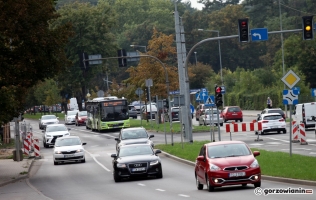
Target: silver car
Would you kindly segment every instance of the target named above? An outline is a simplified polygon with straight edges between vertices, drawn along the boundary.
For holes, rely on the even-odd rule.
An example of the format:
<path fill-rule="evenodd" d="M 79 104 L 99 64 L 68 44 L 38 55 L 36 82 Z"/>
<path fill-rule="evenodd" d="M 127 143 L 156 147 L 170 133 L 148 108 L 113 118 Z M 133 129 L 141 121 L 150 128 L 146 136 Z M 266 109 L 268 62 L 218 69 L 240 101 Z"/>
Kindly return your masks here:
<path fill-rule="evenodd" d="M 67 111 L 67 114 L 65 116 L 65 124 L 75 124 L 76 121 L 75 120 L 76 114 L 80 111 L 76 110 L 72 110 L 74 111 Z"/>
<path fill-rule="evenodd" d="M 59 122 L 58 117 L 57 117 L 54 115 L 43 115 L 39 120 L 39 129 L 44 129 L 47 125 L 52 124 L 58 124 Z"/>
<path fill-rule="evenodd" d="M 205 125 L 205 126 L 209 124 L 211 124 L 211 119 L 212 121 L 212 123 L 215 124 L 217 127 L 218 122 L 217 113 L 217 109 L 213 109 L 213 113 L 212 115 L 212 110 L 210 109 L 206 109 L 208 110 L 203 111 L 202 115 L 200 115 L 199 120 L 199 125 L 202 126 L 200 125 Z M 223 118 L 220 117 L 220 113 L 219 116 L 219 122 L 220 126 L 223 126 Z"/>
<path fill-rule="evenodd" d="M 60 137 L 69 136 L 70 134 L 69 132 L 70 128 L 68 128 L 63 124 L 55 124 L 51 125 L 47 125 L 45 130 L 41 132 L 45 133 L 43 135 L 43 145 L 46 149 L 47 148 L 50 146 L 55 144 L 56 139 Z"/>

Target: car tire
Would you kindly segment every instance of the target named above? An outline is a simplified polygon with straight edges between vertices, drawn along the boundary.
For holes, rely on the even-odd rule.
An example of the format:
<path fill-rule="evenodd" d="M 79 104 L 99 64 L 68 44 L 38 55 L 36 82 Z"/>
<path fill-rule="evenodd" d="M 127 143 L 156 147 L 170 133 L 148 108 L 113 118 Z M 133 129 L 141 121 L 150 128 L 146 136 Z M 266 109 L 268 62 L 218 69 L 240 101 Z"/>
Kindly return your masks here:
<path fill-rule="evenodd" d="M 199 121 L 199 118 L 196 118 L 196 121 Z"/>
<path fill-rule="evenodd" d="M 195 175 L 196 181 L 196 185 L 198 190 L 202 190 L 204 185 L 200 183 L 197 177 L 197 175 Z"/>
<path fill-rule="evenodd" d="M 48 148 L 49 147 L 46 143 L 46 142 L 43 141 L 43 144 L 44 148 Z"/>
<path fill-rule="evenodd" d="M 243 122 L 243 119 L 240 119 L 240 122 Z"/>
<path fill-rule="evenodd" d="M 247 183 L 243 183 L 242 186 L 242 187 L 246 187 L 247 185 Z"/>
<path fill-rule="evenodd" d="M 223 126 L 223 123 L 220 123 L 220 126 Z"/>
<path fill-rule="evenodd" d="M 55 161 L 54 160 L 54 165 L 58 165 L 59 163 Z"/>
<path fill-rule="evenodd" d="M 283 131 L 283 134 L 286 134 L 287 132 L 285 128 Z"/>
<path fill-rule="evenodd" d="M 81 159 L 81 163 L 85 163 L 86 162 L 85 159 L 85 157 L 82 161 Z"/>
<path fill-rule="evenodd" d="M 203 122 L 205 127 L 207 125 L 204 120 Z"/>
<path fill-rule="evenodd" d="M 206 183 L 208 191 L 210 192 L 214 191 L 215 188 L 210 184 L 210 181 L 207 174 L 206 176 Z"/>
<path fill-rule="evenodd" d="M 225 124 L 228 120 L 224 119 Z"/>
<path fill-rule="evenodd" d="M 261 181 L 258 181 L 260 182 L 254 183 L 254 187 L 257 188 L 257 187 L 261 187 Z"/>
<path fill-rule="evenodd" d="M 261 135 L 264 135 L 264 131 L 261 131 Z"/>
<path fill-rule="evenodd" d="M 118 174 L 114 171 L 113 172 L 113 177 L 115 182 L 120 182 L 121 180 L 121 179 Z"/>
<path fill-rule="evenodd" d="M 258 131 L 255 131 L 255 135 L 258 135 Z"/>

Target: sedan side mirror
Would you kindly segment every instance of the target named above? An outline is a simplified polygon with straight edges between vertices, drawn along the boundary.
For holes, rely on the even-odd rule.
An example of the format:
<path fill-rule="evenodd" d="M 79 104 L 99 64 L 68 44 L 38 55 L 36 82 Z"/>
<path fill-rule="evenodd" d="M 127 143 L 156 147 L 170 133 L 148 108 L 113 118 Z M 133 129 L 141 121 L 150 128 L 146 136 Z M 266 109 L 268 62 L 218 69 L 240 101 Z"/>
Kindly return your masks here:
<path fill-rule="evenodd" d="M 82 143 L 82 145 L 86 145 L 88 143 Z"/>
<path fill-rule="evenodd" d="M 114 140 L 119 141 L 119 138 L 114 138 Z"/>
<path fill-rule="evenodd" d="M 161 153 L 161 150 L 157 149 L 155 152 L 155 154 L 157 154 Z"/>
<path fill-rule="evenodd" d="M 260 154 L 260 152 L 258 151 L 254 151 L 253 153 L 254 157 L 261 155 Z"/>
<path fill-rule="evenodd" d="M 155 135 L 150 135 L 149 138 L 153 138 L 154 136 Z"/>
<path fill-rule="evenodd" d="M 204 156 L 198 156 L 196 160 L 201 161 L 205 161 Z"/>
<path fill-rule="evenodd" d="M 113 158 L 116 158 L 118 156 L 115 154 L 111 154 L 112 159 Z"/>

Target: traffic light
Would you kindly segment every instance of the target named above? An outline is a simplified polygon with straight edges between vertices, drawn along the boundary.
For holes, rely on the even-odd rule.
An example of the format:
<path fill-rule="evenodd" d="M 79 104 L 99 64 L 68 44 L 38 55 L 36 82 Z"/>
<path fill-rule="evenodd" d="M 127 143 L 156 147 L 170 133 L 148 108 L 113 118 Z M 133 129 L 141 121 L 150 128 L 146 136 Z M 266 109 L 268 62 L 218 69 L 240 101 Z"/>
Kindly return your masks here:
<path fill-rule="evenodd" d="M 238 23 L 239 37 L 239 41 L 242 42 L 248 42 L 249 40 L 249 28 L 248 19 L 246 18 L 244 19 L 238 19 Z"/>
<path fill-rule="evenodd" d="M 127 67 L 127 58 L 118 58 L 119 67 Z M 125 49 L 121 49 L 117 51 L 118 57 L 122 57 L 127 56 L 126 50 Z"/>
<path fill-rule="evenodd" d="M 84 61 L 85 70 L 86 69 L 90 68 L 89 67 L 89 61 Z M 88 60 L 89 58 L 88 54 L 84 52 L 83 55 L 84 60 Z"/>
<path fill-rule="evenodd" d="M 303 40 L 309 40 L 313 39 L 313 16 L 303 16 L 302 18 L 303 20 L 303 24 L 302 22 L 303 26 Z"/>
<path fill-rule="evenodd" d="M 222 97 L 222 90 L 220 86 L 215 86 L 215 103 L 217 107 L 223 106 L 221 105 L 223 104 Z"/>

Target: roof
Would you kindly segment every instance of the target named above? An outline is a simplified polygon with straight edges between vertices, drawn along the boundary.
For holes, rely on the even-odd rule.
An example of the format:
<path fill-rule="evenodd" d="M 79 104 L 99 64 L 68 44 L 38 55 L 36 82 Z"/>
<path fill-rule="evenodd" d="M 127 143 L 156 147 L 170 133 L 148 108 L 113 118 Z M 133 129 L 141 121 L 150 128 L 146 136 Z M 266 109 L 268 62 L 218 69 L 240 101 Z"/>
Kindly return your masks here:
<path fill-rule="evenodd" d="M 66 126 L 63 124 L 49 124 L 46 126 Z"/>
<path fill-rule="evenodd" d="M 132 128 L 126 128 L 122 129 L 122 131 L 129 130 L 137 130 L 142 129 L 147 130 L 143 127 L 134 127 Z"/>
<path fill-rule="evenodd" d="M 62 139 L 68 138 L 66 139 L 71 138 L 69 139 L 74 138 L 79 138 L 80 140 L 80 137 L 75 135 L 71 136 L 69 136 L 59 137 L 55 140 Z"/>
<path fill-rule="evenodd" d="M 245 144 L 245 142 L 241 141 L 219 141 L 217 142 L 213 142 L 205 144 L 208 146 L 220 145 L 225 144 Z"/>

